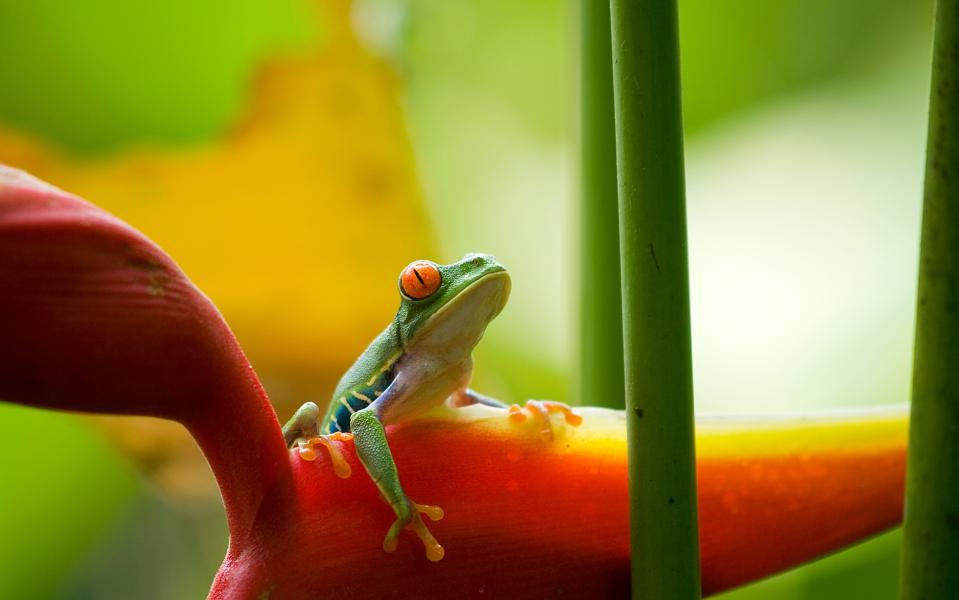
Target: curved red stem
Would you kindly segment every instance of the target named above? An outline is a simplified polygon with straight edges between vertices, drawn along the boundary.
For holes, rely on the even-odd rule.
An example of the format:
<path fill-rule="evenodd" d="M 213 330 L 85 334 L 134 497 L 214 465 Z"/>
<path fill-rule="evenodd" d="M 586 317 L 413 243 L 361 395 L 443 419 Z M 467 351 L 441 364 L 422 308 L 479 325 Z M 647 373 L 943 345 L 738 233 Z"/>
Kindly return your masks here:
<path fill-rule="evenodd" d="M 89 203 L 18 171 L 0 167 L 0 399 L 29 405 L 71 411 L 156 416 L 185 424 L 200 444 L 217 478 L 234 536 L 250 531 L 264 497 L 292 484 L 287 452 L 275 414 L 259 381 L 220 313 L 162 250 L 133 228 Z"/>

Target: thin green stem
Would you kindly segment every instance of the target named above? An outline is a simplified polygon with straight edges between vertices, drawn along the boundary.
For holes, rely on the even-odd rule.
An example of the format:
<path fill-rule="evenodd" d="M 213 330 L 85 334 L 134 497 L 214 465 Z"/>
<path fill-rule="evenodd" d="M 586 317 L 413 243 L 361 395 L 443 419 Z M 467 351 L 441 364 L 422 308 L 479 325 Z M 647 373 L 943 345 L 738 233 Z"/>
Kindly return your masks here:
<path fill-rule="evenodd" d="M 580 4 L 581 30 L 581 53 L 580 74 L 581 96 L 580 117 L 581 219 L 580 280 L 580 363 L 579 398 L 582 403 L 618 409 L 624 408 L 622 309 L 620 280 L 617 184 L 609 7 L 604 1 L 582 0 Z"/>
<path fill-rule="evenodd" d="M 693 421 L 693 402 L 681 104 L 678 47 L 677 10 L 674 0 L 611 0 L 613 72 L 619 188 L 627 423 L 629 454 L 633 598 L 690 599 L 700 597 L 700 582 Z"/>
<path fill-rule="evenodd" d="M 938 0 L 936 12 L 919 276 L 905 519 L 902 560 L 901 597 L 906 600 L 955 597 L 959 591 L 959 0 Z"/>

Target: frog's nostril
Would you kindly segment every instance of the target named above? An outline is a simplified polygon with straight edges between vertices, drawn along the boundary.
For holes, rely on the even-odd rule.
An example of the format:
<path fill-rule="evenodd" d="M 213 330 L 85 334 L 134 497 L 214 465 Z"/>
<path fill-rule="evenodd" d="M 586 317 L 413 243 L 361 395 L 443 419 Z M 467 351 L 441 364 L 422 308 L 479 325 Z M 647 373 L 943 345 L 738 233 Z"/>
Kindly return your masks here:
<path fill-rule="evenodd" d="M 480 265 L 489 262 L 493 257 L 488 254 L 471 253 L 467 255 L 471 263 L 475 265 Z"/>

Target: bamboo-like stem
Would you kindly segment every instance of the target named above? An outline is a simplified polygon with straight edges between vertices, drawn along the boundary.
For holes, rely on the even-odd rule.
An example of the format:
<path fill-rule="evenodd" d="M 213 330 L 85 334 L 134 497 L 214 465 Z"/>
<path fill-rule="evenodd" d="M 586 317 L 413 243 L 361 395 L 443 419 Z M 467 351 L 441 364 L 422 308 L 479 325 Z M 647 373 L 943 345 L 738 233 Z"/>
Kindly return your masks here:
<path fill-rule="evenodd" d="M 959 0 L 938 0 L 936 11 L 920 258 L 908 467 L 902 560 L 901 597 L 905 600 L 928 598 L 952 598 L 959 594 Z"/>
<path fill-rule="evenodd" d="M 624 325 L 625 372 L 630 481 L 632 598 L 687 599 L 700 597 L 700 581 L 696 491 L 688 267 L 683 168 L 682 122 L 678 46 L 677 10 L 674 0 L 611 0 L 613 70 L 619 193 Z"/>
<path fill-rule="evenodd" d="M 624 408 L 622 309 L 620 277 L 616 158 L 613 105 L 609 4 L 592 0 L 582 0 L 580 4 L 581 33 L 580 92 L 580 200 L 581 212 L 580 265 L 580 356 L 579 399 L 595 405 L 618 409 Z"/>

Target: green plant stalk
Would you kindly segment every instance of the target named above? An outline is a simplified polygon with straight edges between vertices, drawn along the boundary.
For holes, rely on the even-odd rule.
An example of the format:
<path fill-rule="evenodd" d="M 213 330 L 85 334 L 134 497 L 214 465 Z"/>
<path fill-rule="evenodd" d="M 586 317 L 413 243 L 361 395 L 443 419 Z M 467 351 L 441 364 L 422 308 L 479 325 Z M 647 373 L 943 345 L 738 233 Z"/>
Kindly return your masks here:
<path fill-rule="evenodd" d="M 956 597 L 959 592 L 959 0 L 939 0 L 936 11 L 920 257 L 909 448 L 900 594 L 904 600 Z"/>
<path fill-rule="evenodd" d="M 623 339 L 621 286 L 620 282 L 617 184 L 609 5 L 604 1 L 582 0 L 580 4 L 581 37 L 580 86 L 580 204 L 581 208 L 580 255 L 580 340 L 579 398 L 581 403 L 617 409 L 624 408 Z"/>
<path fill-rule="evenodd" d="M 612 0 L 611 22 L 619 194 L 624 326 L 625 371 L 629 470 L 633 598 L 673 600 L 700 597 L 700 582 L 693 421 L 693 402 L 681 104 L 678 47 L 677 11 L 674 0 Z"/>

